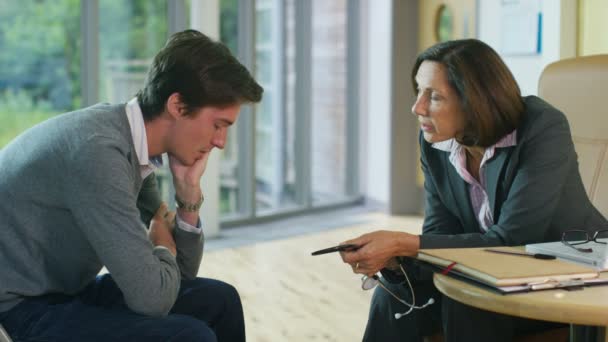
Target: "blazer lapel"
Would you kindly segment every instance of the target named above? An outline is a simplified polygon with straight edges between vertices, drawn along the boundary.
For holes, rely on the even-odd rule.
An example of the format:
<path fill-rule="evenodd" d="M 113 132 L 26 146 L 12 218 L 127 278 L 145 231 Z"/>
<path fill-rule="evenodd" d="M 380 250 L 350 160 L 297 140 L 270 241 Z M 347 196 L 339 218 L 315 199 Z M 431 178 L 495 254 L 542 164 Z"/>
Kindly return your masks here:
<path fill-rule="evenodd" d="M 476 231 L 478 226 L 469 197 L 468 185 L 457 172 L 453 165 L 449 162 L 449 158 L 446 157 L 445 167 L 447 168 L 448 181 L 448 185 L 447 187 L 450 191 L 455 204 L 455 208 L 461 213 L 460 216 L 462 219 L 463 228 L 465 232 Z"/>
<path fill-rule="evenodd" d="M 485 164 L 485 174 L 486 190 L 488 197 L 488 199 L 495 223 L 497 220 L 496 212 L 497 208 L 496 204 L 498 187 L 501 177 L 502 171 L 506 164 L 512 148 L 496 148 L 494 157 Z"/>

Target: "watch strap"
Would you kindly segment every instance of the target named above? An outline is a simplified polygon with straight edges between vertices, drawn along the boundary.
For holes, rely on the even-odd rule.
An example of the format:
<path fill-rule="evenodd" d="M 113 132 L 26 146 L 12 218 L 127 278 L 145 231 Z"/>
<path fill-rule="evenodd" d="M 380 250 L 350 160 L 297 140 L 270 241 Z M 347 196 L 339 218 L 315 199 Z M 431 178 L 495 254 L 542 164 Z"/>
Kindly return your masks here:
<path fill-rule="evenodd" d="M 182 201 L 177 195 L 175 195 L 175 199 L 176 205 L 178 209 L 182 209 L 186 211 L 193 212 L 198 212 L 204 200 L 204 196 L 202 194 L 198 202 L 194 203 L 190 203 Z"/>

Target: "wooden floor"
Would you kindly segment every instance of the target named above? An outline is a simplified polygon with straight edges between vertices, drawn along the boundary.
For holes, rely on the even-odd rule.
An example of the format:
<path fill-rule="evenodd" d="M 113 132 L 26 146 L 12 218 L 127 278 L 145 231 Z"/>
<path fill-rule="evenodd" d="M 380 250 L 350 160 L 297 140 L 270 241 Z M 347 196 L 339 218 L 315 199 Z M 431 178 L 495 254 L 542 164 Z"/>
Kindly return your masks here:
<path fill-rule="evenodd" d="M 228 281 L 238 289 L 243 302 L 246 324 L 247 339 L 251 342 L 302 341 L 361 341 L 367 317 L 372 292 L 361 290 L 360 276 L 353 274 L 348 266 L 342 263 L 337 253 L 313 257 L 309 254 L 315 250 L 327 247 L 376 229 L 398 230 L 419 233 L 422 222 L 421 217 L 391 217 L 380 213 L 370 214 L 366 224 L 341 228 L 287 239 L 253 244 L 249 246 L 206 252 L 198 275 Z"/>

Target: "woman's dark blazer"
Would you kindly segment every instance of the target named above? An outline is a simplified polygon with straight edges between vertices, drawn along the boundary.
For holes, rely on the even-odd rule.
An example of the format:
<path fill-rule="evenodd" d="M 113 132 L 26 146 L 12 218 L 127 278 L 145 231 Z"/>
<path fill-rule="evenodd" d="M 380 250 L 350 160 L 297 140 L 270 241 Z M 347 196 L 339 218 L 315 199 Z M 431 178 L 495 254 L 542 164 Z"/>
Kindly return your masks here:
<path fill-rule="evenodd" d="M 517 145 L 505 148 L 497 148 L 494 157 L 485 164 L 486 189 L 494 221 L 485 234 L 480 228 L 470 202 L 468 185 L 458 174 L 449 160 L 449 153 L 434 148 L 420 136 L 421 161 L 425 179 L 425 216 L 419 248 L 446 248 L 509 245 L 522 245 L 530 243 L 560 240 L 562 232 L 571 229 L 582 229 L 590 231 L 608 228 L 608 222 L 591 203 L 586 194 L 579 172 L 577 158 L 567 120 L 563 113 L 536 96 L 524 97 L 525 109 L 520 126 L 517 130 Z"/>

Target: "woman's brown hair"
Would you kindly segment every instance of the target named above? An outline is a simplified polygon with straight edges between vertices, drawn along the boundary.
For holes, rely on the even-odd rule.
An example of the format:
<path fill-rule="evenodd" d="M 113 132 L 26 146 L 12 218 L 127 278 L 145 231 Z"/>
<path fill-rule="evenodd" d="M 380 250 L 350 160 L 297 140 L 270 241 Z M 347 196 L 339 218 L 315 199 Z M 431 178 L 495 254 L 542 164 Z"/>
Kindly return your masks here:
<path fill-rule="evenodd" d="M 464 130 L 456 139 L 461 145 L 487 147 L 493 145 L 506 135 L 518 127 L 524 110 L 524 105 L 519 87 L 512 74 L 498 54 L 488 45 L 476 39 L 464 39 L 444 42 L 435 45 L 424 51 L 418 56 L 412 72 L 412 83 L 416 92 L 418 87 L 415 78 L 422 61 L 432 61 L 440 63 L 445 66 L 448 82 L 459 96 L 461 107 L 467 117 Z"/>

